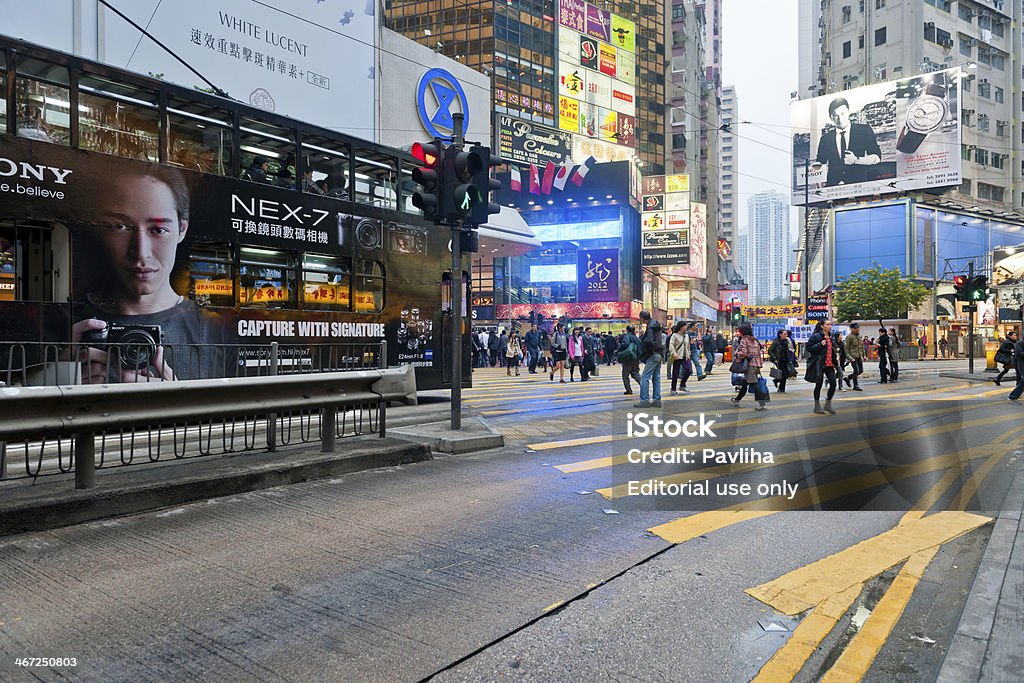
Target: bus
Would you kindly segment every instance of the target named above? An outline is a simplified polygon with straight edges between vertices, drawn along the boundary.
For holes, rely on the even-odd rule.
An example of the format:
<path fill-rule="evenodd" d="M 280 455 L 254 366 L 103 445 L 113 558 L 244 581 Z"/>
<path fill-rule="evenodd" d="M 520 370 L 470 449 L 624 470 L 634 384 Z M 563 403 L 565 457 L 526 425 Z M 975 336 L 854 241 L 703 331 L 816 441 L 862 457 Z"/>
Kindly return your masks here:
<path fill-rule="evenodd" d="M 203 378 L 238 375 L 265 364 L 270 345 L 288 362 L 307 370 L 339 369 L 341 357 L 355 354 L 373 366 L 414 365 L 420 390 L 451 387 L 451 271 L 450 232 L 426 223 L 412 204 L 414 158 L 409 154 L 239 103 L 0 35 L 0 374 L 0 382 L 24 384 Z M 463 335 L 464 383 L 470 385 L 469 333 Z M 316 349 L 346 347 L 362 350 L 318 355 Z M 462 273 L 464 303 L 470 300 L 468 274 Z M 120 366 L 110 358 L 112 349 L 122 354 Z M 105 359 L 106 369 L 94 370 L 97 358 Z M 71 373 L 49 373 L 58 363 Z"/>

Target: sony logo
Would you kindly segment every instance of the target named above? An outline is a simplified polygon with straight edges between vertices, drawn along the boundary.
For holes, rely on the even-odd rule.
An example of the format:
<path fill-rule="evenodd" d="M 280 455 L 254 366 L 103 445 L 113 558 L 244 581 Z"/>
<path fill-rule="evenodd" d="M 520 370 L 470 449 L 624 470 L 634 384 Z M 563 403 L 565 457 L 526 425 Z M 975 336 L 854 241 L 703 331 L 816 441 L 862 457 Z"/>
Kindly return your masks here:
<path fill-rule="evenodd" d="M 40 181 L 45 180 L 48 171 L 53 176 L 53 180 L 58 184 L 66 184 L 66 177 L 72 173 L 72 169 L 62 169 L 50 166 L 38 165 L 25 162 L 16 162 L 10 159 L 0 157 L 0 177 L 18 177 L 28 180 L 33 178 Z"/>

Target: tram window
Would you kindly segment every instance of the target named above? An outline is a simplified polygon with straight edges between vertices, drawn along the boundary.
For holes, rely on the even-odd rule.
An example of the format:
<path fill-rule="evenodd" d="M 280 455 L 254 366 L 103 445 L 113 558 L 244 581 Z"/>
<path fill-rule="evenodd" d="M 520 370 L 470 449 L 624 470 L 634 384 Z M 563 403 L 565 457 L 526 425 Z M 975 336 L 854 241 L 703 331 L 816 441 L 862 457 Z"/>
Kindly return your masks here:
<path fill-rule="evenodd" d="M 22 57 L 17 60 L 16 71 L 15 95 L 18 114 L 17 136 L 64 145 L 70 145 L 70 115 L 71 109 L 68 70 L 64 67 L 35 59 Z"/>
<path fill-rule="evenodd" d="M 192 101 L 170 96 L 168 103 L 169 141 L 168 162 L 192 170 L 226 176 L 231 174 L 233 157 L 232 118 L 228 111 Z"/>
<path fill-rule="evenodd" d="M 257 308 L 296 308 L 296 269 L 291 254 L 285 252 L 243 247 L 241 251 L 241 261 L 239 269 L 240 293 L 240 305 L 244 307 Z"/>
<path fill-rule="evenodd" d="M 81 74 L 79 86 L 80 148 L 128 158 L 154 162 L 159 161 L 159 116 L 156 92 L 129 84 L 117 83 L 89 74 Z"/>
<path fill-rule="evenodd" d="M 231 245 L 211 243 L 206 244 L 198 243 L 191 248 L 189 296 L 200 306 L 233 306 L 235 301 L 234 292 L 234 265 Z"/>
<path fill-rule="evenodd" d="M 351 271 L 349 259 L 315 255 L 305 255 L 303 261 L 303 309 L 349 310 L 351 301 Z"/>
<path fill-rule="evenodd" d="M 360 260 L 356 262 L 355 277 L 355 304 L 354 309 L 359 312 L 379 312 L 383 310 L 385 299 L 385 283 L 383 266 L 379 262 Z"/>
<path fill-rule="evenodd" d="M 397 196 L 395 190 L 397 175 L 394 157 L 377 152 L 372 152 L 365 150 L 356 150 L 355 167 L 356 171 L 355 182 L 355 201 L 361 204 L 370 205 L 393 210 L 397 208 Z"/>
<path fill-rule="evenodd" d="M 17 260 L 15 232 L 13 227 L 0 226 L 0 301 L 14 301 L 17 297 Z"/>
<path fill-rule="evenodd" d="M 315 135 L 304 135 L 302 149 L 306 164 L 306 169 L 311 172 L 311 177 L 305 180 L 302 186 L 304 191 L 313 194 L 321 194 L 345 199 L 349 198 L 347 177 L 350 154 L 348 146 L 337 141 Z"/>
<path fill-rule="evenodd" d="M 7 71 L 6 52 L 0 49 L 0 134 L 7 132 L 7 102 L 6 98 L 7 86 Z"/>
<path fill-rule="evenodd" d="M 295 145 L 293 132 L 289 129 L 274 125 L 258 119 L 247 117 L 240 117 L 240 151 L 243 170 L 241 174 L 241 179 L 271 184 L 287 188 L 295 189 Z"/>

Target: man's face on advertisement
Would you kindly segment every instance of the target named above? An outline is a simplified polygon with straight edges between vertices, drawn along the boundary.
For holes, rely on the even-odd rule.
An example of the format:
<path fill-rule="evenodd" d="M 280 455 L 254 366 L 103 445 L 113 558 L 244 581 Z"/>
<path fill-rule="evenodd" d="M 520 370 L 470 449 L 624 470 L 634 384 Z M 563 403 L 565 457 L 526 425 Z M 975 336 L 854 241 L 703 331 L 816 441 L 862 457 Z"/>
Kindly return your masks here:
<path fill-rule="evenodd" d="M 848 106 L 844 105 L 841 105 L 835 108 L 831 116 L 831 119 L 836 128 L 840 130 L 847 130 L 850 126 L 850 111 Z"/>
<path fill-rule="evenodd" d="M 150 176 L 120 176 L 114 180 L 104 198 L 99 219 L 98 238 L 109 256 L 112 274 L 126 294 L 136 297 L 157 294 L 170 289 L 170 275 L 174 266 L 177 246 L 184 239 L 187 229 L 187 220 L 179 220 L 174 194 L 167 184 Z"/>

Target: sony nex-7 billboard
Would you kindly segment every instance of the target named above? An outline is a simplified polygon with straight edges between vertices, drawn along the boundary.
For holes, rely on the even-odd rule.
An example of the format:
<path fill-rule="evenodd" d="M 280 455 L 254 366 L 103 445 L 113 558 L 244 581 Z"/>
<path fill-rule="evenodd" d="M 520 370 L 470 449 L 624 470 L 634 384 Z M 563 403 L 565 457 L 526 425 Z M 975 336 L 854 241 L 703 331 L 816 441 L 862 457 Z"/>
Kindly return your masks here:
<path fill-rule="evenodd" d="M 961 141 L 960 82 L 963 72 L 957 68 L 852 89 L 792 103 L 791 122 L 793 130 L 793 204 L 800 205 L 893 192 L 957 186 L 961 183 Z"/>

